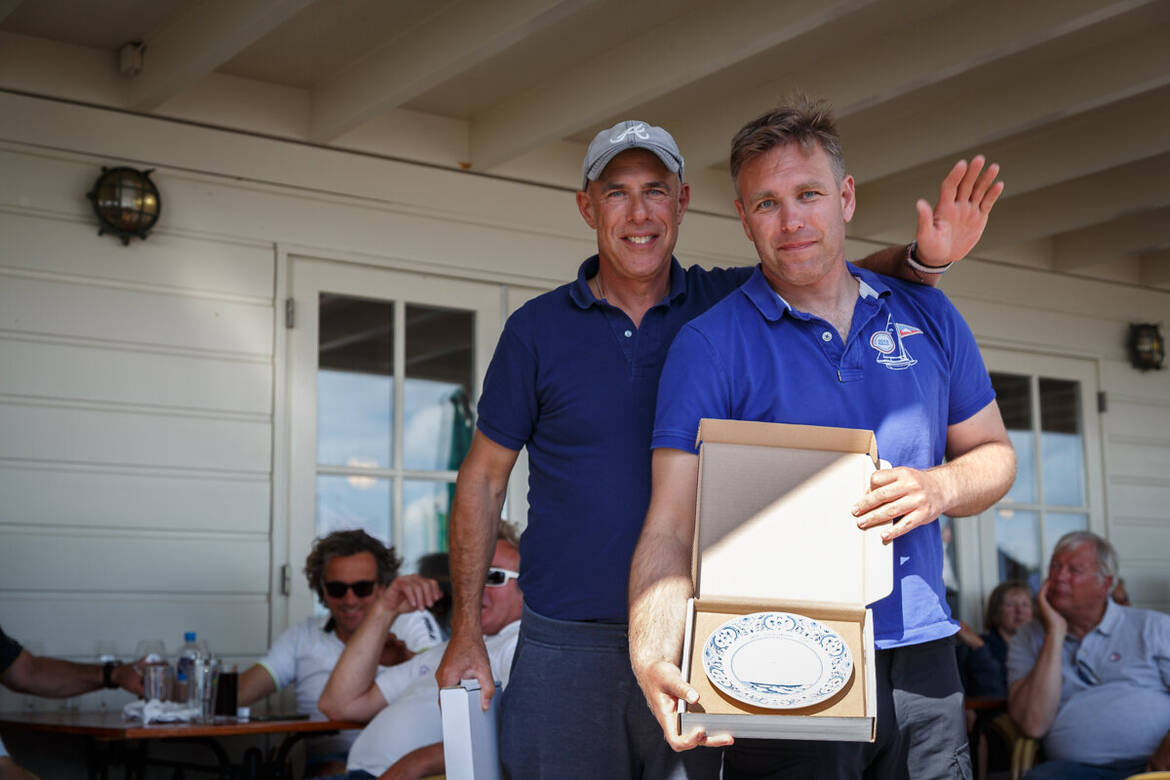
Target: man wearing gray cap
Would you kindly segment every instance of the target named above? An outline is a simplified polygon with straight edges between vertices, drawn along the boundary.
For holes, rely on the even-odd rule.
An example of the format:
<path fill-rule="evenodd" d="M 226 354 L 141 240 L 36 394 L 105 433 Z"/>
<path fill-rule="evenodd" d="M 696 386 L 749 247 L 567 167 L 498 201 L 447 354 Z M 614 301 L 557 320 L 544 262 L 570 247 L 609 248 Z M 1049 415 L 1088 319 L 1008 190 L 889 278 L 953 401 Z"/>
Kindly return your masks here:
<path fill-rule="evenodd" d="M 451 566 L 454 600 L 451 641 L 436 677 L 443 687 L 474 676 L 481 682 L 485 707 L 495 691 L 479 624 L 480 599 L 509 475 L 522 446 L 529 450 L 529 517 L 521 542 L 521 585 L 526 604 L 510 682 L 502 700 L 501 759 L 512 778 L 706 777 L 718 772 L 718 751 L 672 752 L 646 706 L 630 668 L 626 636 L 628 571 L 650 496 L 650 440 L 659 376 L 668 347 L 680 328 L 743 283 L 754 269 L 685 269 L 671 256 L 690 197 L 681 152 L 668 132 L 644 122 L 626 120 L 596 135 L 585 156 L 577 205 L 584 220 L 597 234 L 598 254 L 583 262 L 576 281 L 531 300 L 509 318 L 485 377 L 475 438 L 459 474 L 451 522 Z M 919 204 L 918 253 L 904 248 L 882 251 L 861 263 L 933 283 L 946 261 L 963 256 L 981 236 L 990 204 L 980 207 L 998 169 L 993 165 L 981 178 L 982 160 L 959 163 L 944 180 L 939 205 Z"/>

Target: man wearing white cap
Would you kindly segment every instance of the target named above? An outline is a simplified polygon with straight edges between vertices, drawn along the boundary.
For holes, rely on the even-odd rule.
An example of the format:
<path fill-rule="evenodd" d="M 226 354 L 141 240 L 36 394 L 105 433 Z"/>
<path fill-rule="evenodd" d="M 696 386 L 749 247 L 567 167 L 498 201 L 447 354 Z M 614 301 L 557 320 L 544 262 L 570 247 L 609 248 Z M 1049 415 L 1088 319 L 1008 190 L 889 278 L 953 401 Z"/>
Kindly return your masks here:
<path fill-rule="evenodd" d="M 706 777 L 718 770 L 718 751 L 673 753 L 644 703 L 629 665 L 626 634 L 628 569 L 650 496 L 650 439 L 659 375 L 667 350 L 679 329 L 743 283 L 754 269 L 684 269 L 672 255 L 690 196 L 681 153 L 667 130 L 631 119 L 598 134 L 588 148 L 576 201 L 582 217 L 597 234 L 598 254 L 582 263 L 577 280 L 532 300 L 509 318 L 485 378 L 475 438 L 459 474 L 451 524 L 451 565 L 454 600 L 451 641 L 436 676 L 440 685 L 456 685 L 461 678 L 478 677 L 487 703 L 494 690 L 478 617 L 481 594 L 509 476 L 521 447 L 529 448 L 529 525 L 521 538 L 521 585 L 526 603 L 510 682 L 502 703 L 501 758 L 511 778 Z M 939 205 L 919 204 L 918 250 L 901 248 L 877 253 L 861 263 L 932 283 L 947 261 L 964 256 L 980 237 L 988 215 L 980 204 L 998 170 L 994 165 L 980 178 L 981 158 L 972 165 L 958 163 L 944 182 Z"/>

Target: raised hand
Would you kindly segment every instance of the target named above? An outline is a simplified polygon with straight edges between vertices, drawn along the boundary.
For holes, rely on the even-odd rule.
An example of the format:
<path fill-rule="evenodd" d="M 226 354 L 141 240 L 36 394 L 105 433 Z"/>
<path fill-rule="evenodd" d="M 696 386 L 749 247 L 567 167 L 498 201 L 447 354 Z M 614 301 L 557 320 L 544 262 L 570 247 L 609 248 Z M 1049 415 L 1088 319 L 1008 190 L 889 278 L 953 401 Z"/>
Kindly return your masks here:
<path fill-rule="evenodd" d="M 976 246 L 986 226 L 991 209 L 1004 190 L 1004 182 L 995 180 L 1001 168 L 994 163 L 984 169 L 986 161 L 982 155 L 977 155 L 969 162 L 960 159 L 942 181 L 938 203 L 932 207 L 926 199 L 917 200 L 918 223 L 916 236 L 918 257 L 925 265 L 940 266 L 962 259 Z"/>

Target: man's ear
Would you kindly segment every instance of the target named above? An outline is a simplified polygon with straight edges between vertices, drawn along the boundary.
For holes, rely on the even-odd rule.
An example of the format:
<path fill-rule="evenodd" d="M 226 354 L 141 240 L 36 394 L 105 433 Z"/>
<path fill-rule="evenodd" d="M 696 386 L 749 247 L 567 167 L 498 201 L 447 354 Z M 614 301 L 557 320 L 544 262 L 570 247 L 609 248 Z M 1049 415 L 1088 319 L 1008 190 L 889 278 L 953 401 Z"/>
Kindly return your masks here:
<path fill-rule="evenodd" d="M 754 239 L 746 217 L 746 210 L 741 200 L 738 199 L 734 201 L 738 216 L 739 215 L 744 232 L 749 241 L 754 244 Z"/>
<path fill-rule="evenodd" d="M 845 223 L 850 222 L 855 211 L 856 205 L 855 183 L 852 175 L 846 175 L 842 181 L 841 186 L 842 208 Z"/>
<path fill-rule="evenodd" d="M 592 200 L 587 192 L 579 190 L 576 194 L 576 199 L 579 211 L 583 219 L 591 229 L 597 230 L 597 222 Z"/>
<path fill-rule="evenodd" d="M 689 184 L 681 181 L 678 203 L 678 211 L 677 220 L 680 225 L 689 205 L 691 194 Z"/>

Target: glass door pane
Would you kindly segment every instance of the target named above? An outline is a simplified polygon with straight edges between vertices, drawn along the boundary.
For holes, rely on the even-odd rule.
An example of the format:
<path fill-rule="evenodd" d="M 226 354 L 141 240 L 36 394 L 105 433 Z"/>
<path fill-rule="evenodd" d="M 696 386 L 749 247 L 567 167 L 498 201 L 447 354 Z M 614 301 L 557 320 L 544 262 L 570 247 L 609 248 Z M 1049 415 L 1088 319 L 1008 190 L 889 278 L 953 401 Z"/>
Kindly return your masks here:
<path fill-rule="evenodd" d="M 340 466 L 376 467 L 387 468 L 392 465 L 393 407 L 393 304 L 322 292 L 319 297 L 319 323 L 317 393 L 317 459 L 319 463 Z"/>
<path fill-rule="evenodd" d="M 393 524 L 391 494 L 392 485 L 390 480 L 364 476 L 318 475 L 317 480 L 317 497 L 316 530 L 318 536 L 323 536 L 338 530 L 361 528 L 374 537 L 384 540 L 390 539 Z"/>
<path fill-rule="evenodd" d="M 990 376 L 1001 413 L 1017 458 L 1017 476 L 1004 500 L 1030 503 L 1036 501 L 1038 497 L 1032 424 L 1032 399 L 1029 377 L 995 372 L 991 372 Z"/>
<path fill-rule="evenodd" d="M 1026 580 L 1036 589 L 1040 585 L 1041 558 L 1039 513 L 1032 511 L 1016 510 L 1000 507 L 996 511 L 996 534 L 997 564 L 999 581 L 1012 580 Z"/>
<path fill-rule="evenodd" d="M 474 424 L 470 400 L 473 377 L 473 348 L 474 312 L 407 303 L 406 308 L 406 377 L 404 393 L 404 467 L 409 470 L 457 471 L 470 445 Z"/>
<path fill-rule="evenodd" d="M 1043 454 L 1043 469 L 1044 503 L 1053 505 L 1080 506 L 1085 503 L 1084 444 L 1081 430 L 1080 411 L 1081 405 L 1078 382 L 1040 377 L 1038 381 L 1041 423 L 1041 450 Z"/>

